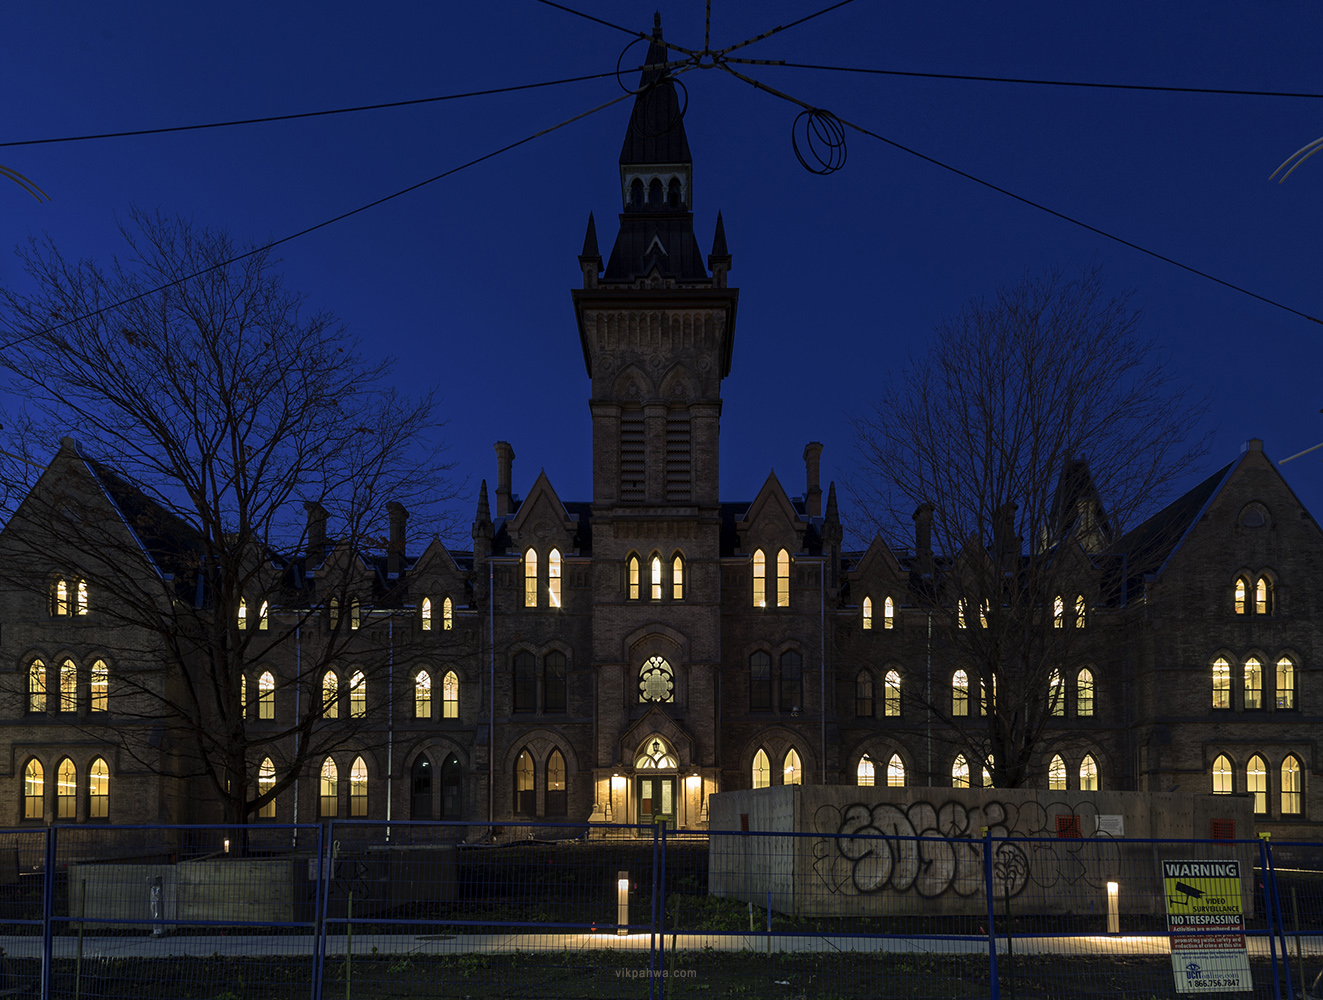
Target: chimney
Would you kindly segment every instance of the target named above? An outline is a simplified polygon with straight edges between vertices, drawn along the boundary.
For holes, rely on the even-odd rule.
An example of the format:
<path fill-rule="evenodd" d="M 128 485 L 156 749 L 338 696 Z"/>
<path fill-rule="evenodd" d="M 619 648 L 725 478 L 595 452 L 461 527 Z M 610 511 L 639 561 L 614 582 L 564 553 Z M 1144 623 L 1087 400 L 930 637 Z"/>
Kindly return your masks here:
<path fill-rule="evenodd" d="M 407 511 L 400 503 L 393 501 L 386 505 L 389 518 L 389 528 L 390 532 L 387 556 L 387 575 L 391 578 L 398 578 L 402 570 L 406 543 Z"/>
<path fill-rule="evenodd" d="M 1008 502 L 998 509 L 994 526 L 994 549 L 998 560 L 1003 570 L 1012 570 L 1020 549 L 1020 540 L 1015 532 L 1015 516 L 1018 510 L 1018 504 Z"/>
<path fill-rule="evenodd" d="M 924 576 L 931 576 L 934 571 L 934 563 L 931 537 L 932 531 L 933 508 L 931 504 L 923 503 L 914 511 L 913 518 L 915 525 L 915 541 L 918 572 Z"/>
<path fill-rule="evenodd" d="M 500 441 L 494 445 L 498 460 L 498 475 L 496 491 L 496 518 L 503 518 L 509 515 L 511 510 L 511 484 L 512 466 L 515 456 L 514 450 L 508 442 Z"/>
<path fill-rule="evenodd" d="M 821 516 L 822 492 L 819 485 L 820 457 L 824 446 L 819 442 L 811 442 L 806 445 L 803 455 L 806 466 L 806 512 L 810 518 Z"/>
<path fill-rule="evenodd" d="M 306 557 L 309 568 L 321 565 L 326 559 L 326 538 L 327 512 L 321 504 L 313 501 L 303 503 L 307 519 L 306 535 L 307 539 L 307 550 Z"/>

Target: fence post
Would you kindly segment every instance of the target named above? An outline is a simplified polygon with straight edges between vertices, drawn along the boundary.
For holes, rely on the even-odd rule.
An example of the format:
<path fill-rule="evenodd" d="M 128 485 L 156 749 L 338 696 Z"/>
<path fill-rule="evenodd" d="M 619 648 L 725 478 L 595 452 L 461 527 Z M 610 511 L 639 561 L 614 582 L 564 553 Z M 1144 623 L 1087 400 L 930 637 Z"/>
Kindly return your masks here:
<path fill-rule="evenodd" d="M 1273 986 L 1273 997 L 1277 1000 L 1281 1000 L 1281 995 L 1274 925 L 1275 914 L 1272 899 L 1272 874 L 1270 870 L 1266 849 L 1266 842 L 1259 839 L 1260 855 L 1260 870 L 1262 874 L 1263 901 L 1267 923 L 1267 933 L 1270 950 L 1270 964 Z"/>
<path fill-rule="evenodd" d="M 659 927 L 658 942 L 659 946 L 658 965 L 659 973 L 666 968 L 665 934 L 666 904 L 667 823 L 663 821 L 660 825 L 660 864 L 658 913 L 659 917 Z M 665 978 L 663 973 L 658 979 L 658 1000 L 662 1000 L 665 995 Z"/>
<path fill-rule="evenodd" d="M 54 894 L 56 843 L 56 827 L 52 825 L 47 828 L 46 834 L 43 893 L 42 955 L 40 981 L 40 1000 L 50 1000 L 52 993 L 53 926 L 54 910 Z"/>
<path fill-rule="evenodd" d="M 657 998 L 658 980 L 657 921 L 658 880 L 660 861 L 660 847 L 658 827 L 655 822 L 651 826 L 653 837 L 653 856 L 651 869 L 652 883 L 650 915 L 649 996 L 650 1000 Z"/>
<path fill-rule="evenodd" d="M 325 826 L 319 824 L 317 839 L 317 880 L 314 898 L 314 942 L 312 1000 L 322 1000 L 326 944 L 327 893 L 330 877 L 327 831 Z"/>
<path fill-rule="evenodd" d="M 1295 998 L 1288 951 L 1286 941 L 1286 930 L 1275 873 L 1275 866 L 1270 845 L 1267 840 L 1261 839 L 1260 844 L 1266 863 L 1267 874 L 1270 880 L 1272 905 L 1281 943 L 1282 965 L 1285 981 L 1285 997 Z M 1274 977 L 1276 980 L 1276 949 L 1274 945 Z"/>
<path fill-rule="evenodd" d="M 993 884 L 992 842 L 990 828 L 984 828 L 983 851 L 985 896 L 987 904 L 987 913 L 988 927 L 990 1000 L 1000 1000 L 1000 989 L 997 958 L 995 922 L 995 892 Z"/>

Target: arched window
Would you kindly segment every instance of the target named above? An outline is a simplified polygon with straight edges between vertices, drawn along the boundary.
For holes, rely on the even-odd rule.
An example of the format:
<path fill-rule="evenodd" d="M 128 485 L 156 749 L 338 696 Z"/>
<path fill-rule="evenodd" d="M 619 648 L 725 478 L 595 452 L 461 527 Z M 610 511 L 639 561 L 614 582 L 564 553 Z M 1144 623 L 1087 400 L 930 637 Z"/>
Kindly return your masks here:
<path fill-rule="evenodd" d="M 441 819 L 456 819 L 462 817 L 462 787 L 463 773 L 458 758 L 454 753 L 450 753 L 443 762 L 441 768 Z"/>
<path fill-rule="evenodd" d="M 662 577 L 662 563 L 659 556 L 655 554 L 650 558 L 650 599 L 654 601 L 658 601 L 662 599 L 663 582 Z"/>
<path fill-rule="evenodd" d="M 349 677 L 349 718 L 363 718 L 366 714 L 366 685 L 364 676 L 361 671 L 356 671 Z"/>
<path fill-rule="evenodd" d="M 967 602 L 962 598 L 957 601 L 957 627 L 964 630 L 967 626 L 966 616 L 967 610 Z"/>
<path fill-rule="evenodd" d="M 443 678 L 443 719 L 457 719 L 459 714 L 459 681 L 456 672 L 452 670 L 446 673 Z"/>
<path fill-rule="evenodd" d="M 265 795 L 274 789 L 276 782 L 275 766 L 270 758 L 266 757 L 260 763 L 257 776 L 257 791 L 259 797 Z M 276 815 L 276 803 L 274 795 L 258 808 L 258 818 L 265 819 L 274 819 Z"/>
<path fill-rule="evenodd" d="M 1277 660 L 1275 696 L 1277 709 L 1295 709 L 1295 672 L 1292 660 L 1286 656 Z"/>
<path fill-rule="evenodd" d="M 331 597 L 328 604 L 328 616 L 329 626 L 333 631 L 339 623 L 339 600 L 335 597 Z"/>
<path fill-rule="evenodd" d="M 756 789 L 770 787 L 770 764 L 766 752 L 760 748 L 755 755 L 752 766 L 752 787 Z"/>
<path fill-rule="evenodd" d="M 1257 579 L 1255 590 L 1255 614 L 1267 615 L 1272 613 L 1272 583 L 1267 577 L 1262 576 Z"/>
<path fill-rule="evenodd" d="M 871 675 L 868 671 L 861 669 L 856 676 L 855 707 L 856 716 L 870 718 L 874 716 L 873 691 L 873 683 Z"/>
<path fill-rule="evenodd" d="M 637 601 L 640 597 L 640 589 L 641 585 L 640 576 L 640 564 L 637 556 L 631 555 L 628 560 L 628 599 Z"/>
<path fill-rule="evenodd" d="M 355 598 L 350 601 L 349 611 L 350 617 L 350 626 L 351 630 L 358 630 L 361 626 L 361 607 L 358 600 Z"/>
<path fill-rule="evenodd" d="M 674 680 L 672 668 L 666 660 L 659 656 L 653 656 L 646 661 L 640 670 L 639 677 L 639 703 L 662 702 L 669 703 L 674 702 Z"/>
<path fill-rule="evenodd" d="M 323 675 L 321 688 L 322 704 L 322 717 L 328 719 L 338 719 L 338 679 L 334 671 L 328 671 Z"/>
<path fill-rule="evenodd" d="M 648 188 L 648 201 L 649 207 L 658 208 L 662 206 L 664 198 L 662 184 L 659 178 L 654 177 L 650 182 Z"/>
<path fill-rule="evenodd" d="M 994 758 L 990 754 L 986 759 L 983 767 L 981 776 L 982 780 L 982 787 L 990 788 L 994 786 L 991 769 L 994 764 Z"/>
<path fill-rule="evenodd" d="M 800 758 L 796 750 L 792 748 L 786 752 L 783 764 L 783 785 L 798 785 L 802 783 L 802 768 Z"/>
<path fill-rule="evenodd" d="M 433 820 L 432 773 L 431 764 L 425 754 L 420 754 L 411 767 L 411 818 L 415 820 Z"/>
<path fill-rule="evenodd" d="M 1254 813 L 1259 814 L 1267 814 L 1267 790 L 1266 765 L 1264 759 L 1256 754 L 1249 759 L 1246 771 L 1246 790 L 1254 795 Z"/>
<path fill-rule="evenodd" d="M 56 616 L 65 616 L 69 614 L 68 583 L 61 577 L 55 581 L 52 613 Z"/>
<path fill-rule="evenodd" d="M 513 712 L 532 712 L 536 710 L 536 663 L 534 655 L 527 651 L 520 651 L 513 657 Z"/>
<path fill-rule="evenodd" d="M 420 617 L 421 627 L 423 631 L 430 631 L 432 627 L 432 604 L 429 597 L 424 597 L 420 604 Z"/>
<path fill-rule="evenodd" d="M 29 761 L 24 770 L 24 819 L 33 820 L 40 820 L 44 818 L 44 769 L 40 762 L 34 758 Z"/>
<path fill-rule="evenodd" d="M 1093 717 L 1095 710 L 1095 684 L 1092 672 L 1085 668 L 1080 670 L 1077 676 L 1077 691 L 1076 714 L 1080 717 Z"/>
<path fill-rule="evenodd" d="M 1244 666 L 1244 706 L 1245 710 L 1259 709 L 1263 707 L 1263 674 L 1261 662 L 1255 657 L 1248 657 Z"/>
<path fill-rule="evenodd" d="M 80 616 L 88 614 L 88 590 L 86 580 L 79 580 L 76 586 L 75 613 Z"/>
<path fill-rule="evenodd" d="M 671 747 L 661 736 L 655 735 L 646 740 L 635 757 L 634 764 L 636 770 L 673 770 L 677 768 L 677 760 Z"/>
<path fill-rule="evenodd" d="M 1247 603 L 1248 581 L 1243 577 L 1238 577 L 1234 583 L 1233 594 L 1233 599 L 1234 613 L 1238 615 L 1242 615 L 1247 613 Z"/>
<path fill-rule="evenodd" d="M 1300 762 L 1294 755 L 1288 755 L 1284 760 L 1281 767 L 1280 788 L 1281 811 L 1282 815 L 1299 815 L 1302 811 L 1302 779 Z"/>
<path fill-rule="evenodd" d="M 951 715 L 956 716 L 969 716 L 969 684 L 967 675 L 964 670 L 958 670 L 953 674 L 952 687 L 952 708 Z"/>
<path fill-rule="evenodd" d="M 1061 756 L 1058 754 L 1053 756 L 1050 762 L 1048 773 L 1048 784 L 1049 790 L 1067 790 L 1067 775 L 1065 762 Z"/>
<path fill-rule="evenodd" d="M 777 555 L 777 607 L 790 607 L 790 557 L 787 551 L 782 548 Z"/>
<path fill-rule="evenodd" d="M 1076 598 L 1075 603 L 1075 626 L 1078 628 L 1084 628 L 1086 623 L 1086 618 L 1087 606 L 1083 595 L 1079 594 Z"/>
<path fill-rule="evenodd" d="M 905 768 L 903 762 L 898 754 L 893 754 L 888 763 L 887 770 L 887 783 L 889 787 L 903 787 L 905 784 Z"/>
<path fill-rule="evenodd" d="M 884 629 L 893 629 L 895 620 L 895 604 L 891 596 L 884 597 L 883 612 L 883 617 Z"/>
<path fill-rule="evenodd" d="M 41 713 L 46 711 L 46 667 L 43 661 L 38 659 L 33 661 L 28 670 L 28 693 L 27 703 L 29 713 Z"/>
<path fill-rule="evenodd" d="M 270 671 L 265 671 L 260 675 L 258 683 L 259 695 L 259 720 L 273 720 L 275 705 L 275 687 L 274 678 Z"/>
<path fill-rule="evenodd" d="M 766 608 L 766 560 L 762 549 L 757 549 L 753 555 L 753 603 L 756 608 Z"/>
<path fill-rule="evenodd" d="M 93 760 L 89 768 L 88 806 L 88 820 L 108 819 L 108 804 L 109 776 L 108 767 L 104 759 L 98 757 Z"/>
<path fill-rule="evenodd" d="M 785 712 L 797 713 L 801 710 L 803 702 L 802 657 L 797 651 L 787 651 L 782 654 L 780 660 L 780 711 Z"/>
<path fill-rule="evenodd" d="M 565 760 L 559 749 L 553 749 L 548 757 L 547 766 L 546 815 L 552 817 L 564 817 L 567 813 L 566 774 Z"/>
<path fill-rule="evenodd" d="M 566 674 L 566 655 L 559 651 L 551 651 L 544 657 L 543 696 L 543 712 L 565 712 L 567 707 Z"/>
<path fill-rule="evenodd" d="M 961 788 L 970 788 L 970 779 L 969 766 L 967 761 L 963 754 L 958 754 L 955 759 L 952 766 L 951 775 L 952 787 Z"/>
<path fill-rule="evenodd" d="M 269 602 L 263 601 L 260 606 L 258 616 L 258 626 L 259 630 L 267 630 L 269 627 Z"/>
<path fill-rule="evenodd" d="M 59 712 L 77 712 L 77 668 L 72 660 L 66 659 L 61 663 L 59 671 Z"/>
<path fill-rule="evenodd" d="M 245 599 L 240 598 L 237 614 L 237 628 L 240 630 L 247 630 L 247 607 Z"/>
<path fill-rule="evenodd" d="M 90 696 L 90 710 L 94 712 L 108 712 L 108 667 L 104 660 L 98 659 L 91 665 L 89 690 Z"/>
<path fill-rule="evenodd" d="M 1225 658 L 1217 657 L 1212 666 L 1212 708 L 1217 709 L 1231 709 L 1231 692 L 1230 669 L 1229 662 Z"/>
<path fill-rule="evenodd" d="M 432 685 L 430 673 L 426 670 L 419 670 L 415 677 L 414 686 L 414 718 L 429 720 L 432 716 L 432 697 L 431 693 Z"/>
<path fill-rule="evenodd" d="M 443 630 L 452 630 L 454 621 L 453 614 L 453 603 L 451 598 L 447 596 L 443 599 L 442 610 Z"/>
<path fill-rule="evenodd" d="M 1053 668 L 1049 677 L 1048 703 L 1050 715 L 1055 716 L 1065 716 L 1065 695 L 1063 681 L 1059 670 Z"/>
<path fill-rule="evenodd" d="M 1055 628 L 1064 628 L 1064 601 L 1061 595 L 1057 595 L 1054 599 L 1053 610 L 1053 624 Z"/>
<path fill-rule="evenodd" d="M 324 818 L 335 818 L 338 814 L 338 769 L 333 759 L 329 756 L 324 759 L 321 769 L 319 784 L 320 793 L 319 808 L 319 817 Z"/>
<path fill-rule="evenodd" d="M 57 799 L 56 818 L 60 820 L 72 820 L 76 818 L 77 784 L 76 768 L 71 759 L 66 757 L 59 764 L 57 770 Z"/>
<path fill-rule="evenodd" d="M 364 759 L 360 755 L 352 762 L 349 774 L 350 798 L 350 818 L 362 818 L 367 816 L 368 786 L 368 774 Z"/>
<path fill-rule="evenodd" d="M 862 602 L 862 626 L 863 630 L 871 630 L 873 627 L 872 604 L 871 598 L 866 596 Z"/>
<path fill-rule="evenodd" d="M 1099 789 L 1099 782 L 1098 769 L 1094 758 L 1090 755 L 1085 755 L 1080 766 L 1080 791 L 1095 791 Z"/>
<path fill-rule="evenodd" d="M 1219 755 L 1214 762 L 1212 770 L 1212 790 L 1214 794 L 1231 794 L 1233 790 L 1233 776 L 1230 761 L 1225 755 Z"/>
<path fill-rule="evenodd" d="M 875 785 L 875 771 L 874 764 L 866 754 L 861 757 L 856 770 L 857 787 L 871 787 Z"/>
<path fill-rule="evenodd" d="M 749 658 L 749 707 L 751 712 L 763 712 L 771 710 L 771 668 L 772 662 L 770 654 L 763 651 L 756 651 Z"/>
<path fill-rule="evenodd" d="M 630 206 L 634 209 L 641 209 L 644 205 L 644 187 L 641 179 L 636 177 L 630 184 Z"/>
<path fill-rule="evenodd" d="M 884 681 L 885 688 L 884 715 L 888 717 L 899 717 L 901 713 L 901 679 L 898 671 L 893 669 L 886 673 Z"/>
<path fill-rule="evenodd" d="M 532 754 L 525 748 L 520 753 L 515 764 L 514 783 L 515 814 L 521 816 L 534 816 L 536 812 L 536 793 L 534 764 Z"/>
<path fill-rule="evenodd" d="M 672 177 L 668 185 L 667 203 L 669 208 L 679 208 L 681 203 L 681 185 L 678 178 Z"/>
<path fill-rule="evenodd" d="M 673 557 L 672 568 L 672 599 L 678 601 L 684 600 L 684 570 L 682 557 L 678 554 Z"/>
<path fill-rule="evenodd" d="M 552 548 L 548 558 L 548 584 L 549 606 L 553 608 L 560 608 L 562 604 L 562 558 L 558 549 Z"/>
<path fill-rule="evenodd" d="M 538 558 L 536 550 L 530 548 L 524 554 L 524 572 L 525 590 L 524 601 L 525 607 L 537 608 L 538 586 Z"/>

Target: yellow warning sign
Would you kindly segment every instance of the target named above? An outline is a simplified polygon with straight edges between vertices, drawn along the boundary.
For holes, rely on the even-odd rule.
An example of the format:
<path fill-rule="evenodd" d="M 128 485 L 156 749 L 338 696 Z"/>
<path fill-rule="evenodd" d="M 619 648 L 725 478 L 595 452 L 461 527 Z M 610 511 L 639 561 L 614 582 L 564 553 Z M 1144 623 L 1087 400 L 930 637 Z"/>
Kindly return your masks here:
<path fill-rule="evenodd" d="M 1163 861 L 1163 878 L 1175 985 L 1178 992 L 1251 991 L 1252 987 L 1246 947 L 1239 860 L 1212 861 Z"/>

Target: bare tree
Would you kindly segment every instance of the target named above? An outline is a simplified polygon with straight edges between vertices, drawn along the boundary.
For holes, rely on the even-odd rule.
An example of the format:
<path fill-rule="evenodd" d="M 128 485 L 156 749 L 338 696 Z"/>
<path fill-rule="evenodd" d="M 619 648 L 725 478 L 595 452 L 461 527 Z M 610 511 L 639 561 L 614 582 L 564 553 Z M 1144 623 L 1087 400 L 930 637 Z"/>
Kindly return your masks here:
<path fill-rule="evenodd" d="M 403 507 L 436 523 L 456 496 L 434 437 L 439 429 L 432 396 L 409 400 L 389 387 L 391 360 L 371 358 L 332 316 L 306 311 L 263 251 L 239 251 L 225 233 L 138 211 L 124 230 L 129 252 L 107 267 L 66 257 L 51 242 L 31 242 L 20 254 L 34 290 L 4 292 L 9 340 L 3 359 L 11 391 L 26 404 L 9 426 L 11 456 L 31 457 L 68 435 L 55 460 L 28 489 L 0 540 L 0 584 L 39 597 L 79 635 L 115 651 L 112 724 L 83 713 L 79 723 L 160 773 L 200 781 L 223 805 L 224 822 L 242 823 L 333 750 L 378 738 L 385 685 L 371 685 L 389 663 L 401 670 L 409 663 L 410 610 L 397 573 L 378 572 L 364 557 L 400 545 Z M 362 663 L 357 682 L 373 696 L 359 703 L 342 679 L 333 695 L 322 683 L 329 668 Z M 260 763 L 275 762 L 274 778 L 256 779 Z M 388 505 L 393 507 L 397 531 L 386 528 Z"/>
<path fill-rule="evenodd" d="M 1142 335 L 1128 296 L 1107 298 L 1097 269 L 1071 277 L 1059 271 L 1029 277 L 987 299 L 976 299 L 936 328 L 928 354 L 892 380 L 872 413 L 854 420 L 863 472 L 853 492 L 875 527 L 890 538 L 913 518 L 919 523 L 917 564 L 910 599 L 932 613 L 934 641 L 953 668 L 965 671 L 966 688 L 935 683 L 927 708 L 967 759 L 975 785 L 982 766 L 996 787 L 1021 787 L 1042 776 L 1037 755 L 1054 717 L 1065 714 L 1067 686 L 1080 682 L 1077 709 L 1092 710 L 1092 679 L 1077 672 L 1118 637 L 1106 624 L 1125 584 L 1143 568 L 1116 555 L 1117 540 L 1142 516 L 1158 509 L 1163 498 L 1194 468 L 1204 448 L 1187 443 L 1203 409 L 1192 403 L 1160 359 L 1154 342 Z"/>

